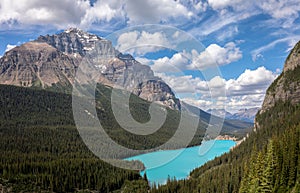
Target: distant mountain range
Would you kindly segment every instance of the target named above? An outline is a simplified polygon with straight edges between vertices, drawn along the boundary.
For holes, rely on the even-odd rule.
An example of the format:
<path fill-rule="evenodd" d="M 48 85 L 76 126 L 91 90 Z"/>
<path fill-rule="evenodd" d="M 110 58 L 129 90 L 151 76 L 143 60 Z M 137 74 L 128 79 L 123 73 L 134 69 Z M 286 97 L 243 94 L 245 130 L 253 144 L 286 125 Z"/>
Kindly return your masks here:
<path fill-rule="evenodd" d="M 184 111 L 194 115 L 199 116 L 202 121 L 206 123 L 210 123 L 211 119 L 214 123 L 219 123 L 223 124 L 222 134 L 227 133 L 232 135 L 236 135 L 240 137 L 244 135 L 245 134 L 250 132 L 253 126 L 253 123 L 236 119 L 228 119 L 225 117 L 218 114 L 209 113 L 197 107 L 193 106 L 181 101 L 182 112 L 183 111 Z"/>
<path fill-rule="evenodd" d="M 210 109 L 206 110 L 206 112 L 216 116 L 227 118 L 227 117 L 231 117 L 232 115 L 232 114 L 224 109 Z"/>
<path fill-rule="evenodd" d="M 259 107 L 255 107 L 255 108 L 244 109 L 240 109 L 238 112 L 234 113 L 233 114 L 229 112 L 224 109 L 209 109 L 205 112 L 207 112 L 216 116 L 224 117 L 227 119 L 231 119 L 240 120 L 248 122 L 254 123 L 254 120 L 257 113 L 260 109 Z"/>

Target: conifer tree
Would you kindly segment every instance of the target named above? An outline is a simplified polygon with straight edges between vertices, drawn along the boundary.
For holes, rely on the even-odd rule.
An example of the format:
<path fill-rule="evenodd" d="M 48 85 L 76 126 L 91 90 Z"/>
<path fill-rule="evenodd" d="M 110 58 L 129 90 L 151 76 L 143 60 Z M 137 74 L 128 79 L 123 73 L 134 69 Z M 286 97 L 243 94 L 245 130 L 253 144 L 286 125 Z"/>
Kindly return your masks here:
<path fill-rule="evenodd" d="M 260 188 L 263 193 L 272 193 L 274 190 L 274 172 L 276 165 L 276 161 L 275 159 L 273 142 L 271 139 L 270 141 L 267 148 L 267 154 L 265 158 L 265 162 L 264 166 L 265 166 L 263 171 L 262 176 L 261 188 Z"/>

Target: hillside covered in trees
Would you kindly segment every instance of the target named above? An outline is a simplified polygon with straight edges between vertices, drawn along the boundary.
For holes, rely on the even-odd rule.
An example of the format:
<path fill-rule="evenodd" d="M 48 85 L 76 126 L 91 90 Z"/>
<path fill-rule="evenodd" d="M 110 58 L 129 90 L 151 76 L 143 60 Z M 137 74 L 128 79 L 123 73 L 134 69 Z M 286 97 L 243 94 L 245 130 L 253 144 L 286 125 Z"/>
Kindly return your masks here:
<path fill-rule="evenodd" d="M 4 191 L 25 192 L 39 191 L 60 192 L 71 192 L 83 190 L 97 190 L 101 192 L 149 192 L 149 187 L 146 180 L 147 176 L 141 177 L 137 171 L 132 171 L 116 168 L 100 160 L 89 151 L 81 139 L 74 124 L 71 106 L 71 95 L 42 90 L 38 90 L 2 85 L 0 89 L 1 104 L 0 123 L 0 183 Z M 256 118 L 257 127 L 243 143 L 232 151 L 192 171 L 188 180 L 174 181 L 170 179 L 166 185 L 151 188 L 150 191 L 155 193 L 164 192 L 241 192 L 299 192 L 300 166 L 299 145 L 300 133 L 300 105 L 286 101 L 278 100 L 274 106 L 258 114 Z M 108 87 L 99 85 L 96 95 L 99 100 L 98 116 L 103 120 L 111 137 L 123 145 L 133 145 L 125 143 L 134 140 L 134 148 L 146 149 L 152 146 L 157 146 L 173 135 L 172 129 L 176 127 L 176 111 L 169 110 L 169 120 L 160 131 L 161 139 L 154 135 L 146 140 L 139 136 L 127 135 L 118 125 L 115 121 L 111 121 L 110 109 L 108 96 L 111 91 Z M 131 112 L 136 119 L 142 122 L 147 120 L 147 116 L 149 103 L 135 96 L 131 100 Z M 190 145 L 195 145 L 201 138 L 203 131 L 200 124 L 198 133 Z M 140 162 L 134 163 L 143 167 Z M 299 72 L 297 67 L 294 72 Z M 287 74 L 291 77 L 291 71 Z M 274 83 L 270 88 L 274 89 Z"/>
<path fill-rule="evenodd" d="M 42 191 L 57 192 L 72 192 L 82 190 L 97 190 L 101 192 L 110 192 L 120 189 L 126 181 L 140 181 L 147 187 L 147 182 L 143 180 L 138 171 L 133 171 L 116 168 L 101 160 L 91 153 L 81 139 L 74 123 L 71 106 L 71 96 L 42 90 L 35 90 L 11 86 L 0 86 L 0 140 L 0 189 L 5 192 L 38 192 Z M 133 163 L 143 167 L 142 162 Z"/>
<path fill-rule="evenodd" d="M 207 163 L 191 172 L 189 179 L 177 181 L 169 179 L 166 185 L 149 187 L 146 175 L 142 177 L 137 171 L 132 171 L 114 167 L 102 161 L 90 152 L 81 139 L 73 119 L 72 106 L 72 95 L 36 88 L 26 88 L 4 85 L 0 85 L 0 177 L 0 190 L 7 192 L 72 192 L 81 191 L 116 192 L 189 193 L 197 192 L 244 193 L 275 192 L 298 193 L 300 189 L 300 81 L 300 43 L 298 43 L 287 59 L 283 73 L 278 77 L 268 89 L 262 110 L 256 115 L 255 128 L 243 143 L 229 152 Z M 115 141 L 125 147 L 147 151 L 151 148 L 160 146 L 173 136 L 180 121 L 180 112 L 167 108 L 167 117 L 162 127 L 156 132 L 146 137 L 142 135 L 135 135 L 124 130 L 114 118 L 111 106 L 111 95 L 112 89 L 108 86 L 98 85 L 96 89 L 96 112 L 107 134 Z M 146 123 L 150 118 L 149 109 L 150 103 L 132 94 L 130 100 L 130 111 L 135 120 Z M 200 121 L 194 139 L 190 142 L 189 146 L 199 145 L 204 134 L 206 125 Z M 132 155 L 125 152 L 115 152 L 115 158 L 124 158 Z M 140 162 L 136 161 L 132 163 L 142 170 L 144 165 Z M 171 148 L 178 148 L 181 144 L 174 144 Z M 86 118 L 90 115 L 85 113 Z"/>
<path fill-rule="evenodd" d="M 138 172 L 121 169 L 114 167 L 96 157 L 85 145 L 80 136 L 74 122 L 72 108 L 72 95 L 61 93 L 51 90 L 44 90 L 36 88 L 25 88 L 6 85 L 0 85 L 0 155 L 0 190 L 18 192 L 23 191 L 28 192 L 37 191 L 72 192 L 82 190 L 96 190 L 102 192 L 110 192 L 120 190 L 134 192 L 139 190 L 143 191 L 150 189 L 146 180 Z M 181 112 L 167 108 L 167 118 L 162 127 L 156 132 L 148 136 L 135 135 L 124 130 L 114 118 L 111 108 L 111 88 L 99 84 L 96 90 L 96 111 L 103 127 L 108 135 L 115 141 L 125 147 L 147 151 L 164 143 L 171 138 L 178 127 Z M 150 103 L 132 94 L 130 100 L 130 112 L 135 119 L 140 122 L 145 122 L 149 120 L 149 107 Z M 206 124 L 199 122 L 197 132 L 189 146 L 199 145 L 205 132 Z M 116 158 L 125 158 L 133 155 L 125 152 L 116 152 Z M 144 168 L 142 162 L 133 162 L 137 168 Z M 181 144 L 173 144 L 176 146 L 168 148 L 179 148 Z M 89 116 L 86 112 L 84 116 Z"/>
<path fill-rule="evenodd" d="M 167 184 L 156 188 L 153 188 L 151 192 L 156 193 L 178 192 L 183 193 L 190 192 L 188 193 L 198 192 L 205 193 L 209 192 L 228 193 L 258 193 L 262 192 L 289 193 L 296 193 L 300 192 L 300 105 L 299 97 L 300 86 L 300 41 L 291 52 L 286 61 L 283 72 L 273 83 L 267 91 L 262 110 L 257 114 L 256 119 L 255 128 L 248 138 L 236 148 L 229 152 L 207 163 L 203 166 L 192 171 L 188 180 L 174 181 L 169 180 Z"/>
<path fill-rule="evenodd" d="M 278 103 L 274 108 L 261 115 L 258 116 L 264 126 L 250 135 L 248 139 L 232 151 L 218 158 L 191 172 L 191 176 L 189 180 L 175 181 L 171 181 L 166 185 L 161 186 L 151 191 L 156 193 L 161 192 L 225 192 L 229 193 L 234 192 L 238 193 L 253 192 L 278 192 L 299 192 L 300 174 L 299 168 L 300 166 L 299 149 L 300 145 L 299 138 L 300 140 L 300 105 L 294 106 L 287 103 Z"/>
<path fill-rule="evenodd" d="M 25 88 L 6 85 L 0 85 L 0 160 L 0 186 L 4 191 L 8 191 L 18 192 L 22 191 L 29 192 L 49 191 L 60 192 L 72 192 L 82 190 L 93 190 L 103 192 L 110 192 L 122 189 L 130 191 L 142 188 L 143 190 L 149 188 L 147 181 L 137 171 L 133 171 L 117 168 L 101 160 L 91 152 L 81 138 L 75 124 L 72 109 L 72 95 L 52 91 L 33 88 Z M 120 144 L 129 148 L 145 150 L 159 146 L 172 137 L 178 126 L 180 118 L 180 114 L 178 111 L 167 109 L 167 117 L 166 121 L 160 130 L 149 136 L 134 135 L 124 130 L 113 117 L 111 106 L 110 96 L 112 91 L 110 87 L 99 84 L 96 90 L 96 109 L 98 117 L 101 121 L 102 126 L 110 137 Z M 130 96 L 130 111 L 133 117 L 140 122 L 146 122 L 149 118 L 149 107 L 150 103 L 134 95 Z M 191 146 L 199 144 L 205 131 L 205 124 L 199 123 L 197 132 L 194 139 L 190 144 Z M 118 152 L 115 150 L 116 158 L 125 158 L 133 155 L 125 152 Z M 141 169 L 144 167 L 141 162 L 135 161 L 132 164 Z M 83 116 L 89 116 L 86 112 Z M 130 164 L 126 162 L 122 164 Z"/>

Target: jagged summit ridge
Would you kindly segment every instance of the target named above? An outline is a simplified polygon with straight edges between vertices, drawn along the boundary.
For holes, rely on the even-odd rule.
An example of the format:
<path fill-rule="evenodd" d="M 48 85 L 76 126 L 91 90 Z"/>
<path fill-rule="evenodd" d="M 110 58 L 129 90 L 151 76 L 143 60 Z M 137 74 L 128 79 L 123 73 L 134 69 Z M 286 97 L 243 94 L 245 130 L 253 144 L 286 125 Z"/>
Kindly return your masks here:
<path fill-rule="evenodd" d="M 88 34 L 93 35 L 95 34 L 91 34 L 79 28 L 75 27 L 71 27 L 63 31 L 65 33 L 75 33 Z"/>
<path fill-rule="evenodd" d="M 94 50 L 98 45 L 103 50 L 103 54 L 115 56 L 120 53 L 113 48 L 113 47 L 111 42 L 100 37 L 94 34 L 91 34 L 80 29 L 76 28 L 71 28 L 58 34 L 52 35 L 41 36 L 36 40 L 39 42 L 45 42 L 51 45 L 66 54 L 70 54 L 76 56 L 85 56 L 88 51 Z"/>
<path fill-rule="evenodd" d="M 133 56 L 121 53 L 113 47 L 112 42 L 99 37 L 95 35 L 76 28 L 71 28 L 58 34 L 41 36 L 36 40 L 24 44 L 7 52 L 0 60 L 0 84 L 5 84 L 28 87 L 40 87 L 44 88 L 55 87 L 64 87 L 73 85 L 75 81 L 79 83 L 86 83 L 86 78 L 79 79 L 75 78 L 77 69 L 86 57 L 103 57 L 100 63 L 95 63 L 93 67 L 95 71 L 100 77 L 99 82 L 106 85 L 117 85 L 127 90 L 131 91 L 135 94 L 146 100 L 159 102 L 174 109 L 180 109 L 180 105 L 179 101 L 175 96 L 170 87 L 158 77 L 156 77 L 150 67 L 142 64 L 135 60 Z"/>

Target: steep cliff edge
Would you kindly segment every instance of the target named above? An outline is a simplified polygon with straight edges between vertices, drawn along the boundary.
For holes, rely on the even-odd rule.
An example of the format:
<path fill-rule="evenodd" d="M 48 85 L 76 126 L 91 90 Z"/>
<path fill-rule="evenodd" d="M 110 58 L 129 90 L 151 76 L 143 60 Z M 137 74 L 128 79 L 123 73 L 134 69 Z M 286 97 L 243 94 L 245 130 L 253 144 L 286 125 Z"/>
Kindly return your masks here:
<path fill-rule="evenodd" d="M 268 89 L 262 106 L 260 113 L 262 113 L 271 108 L 274 107 L 275 103 L 279 101 L 285 102 L 290 100 L 291 104 L 296 104 L 300 102 L 300 75 L 299 77 L 300 71 L 300 42 L 298 42 L 295 46 L 286 60 L 283 71 L 280 76 L 276 79 Z"/>

